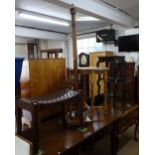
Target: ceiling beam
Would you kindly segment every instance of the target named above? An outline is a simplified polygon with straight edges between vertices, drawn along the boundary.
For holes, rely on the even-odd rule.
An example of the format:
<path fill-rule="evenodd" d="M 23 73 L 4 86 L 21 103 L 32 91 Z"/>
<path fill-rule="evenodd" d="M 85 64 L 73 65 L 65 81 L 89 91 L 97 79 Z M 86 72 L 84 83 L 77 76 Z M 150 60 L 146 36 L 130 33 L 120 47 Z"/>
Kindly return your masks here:
<path fill-rule="evenodd" d="M 72 4 L 76 7 L 77 11 L 100 19 L 102 20 L 107 19 L 107 20 L 113 22 L 111 23 L 116 23 L 122 25 L 130 27 L 133 27 L 133 19 L 131 17 L 121 13 L 119 11 L 109 7 L 106 5 L 97 2 L 92 0 L 59 0 L 55 1 L 51 0 L 43 0 L 45 1 L 59 5 L 70 8 Z"/>
<path fill-rule="evenodd" d="M 34 38 L 38 39 L 36 38 L 42 39 L 57 40 L 66 41 L 67 39 L 67 35 L 54 32 L 43 31 L 41 30 L 33 29 L 24 27 L 16 26 L 15 27 L 15 36 L 22 37 Z"/>

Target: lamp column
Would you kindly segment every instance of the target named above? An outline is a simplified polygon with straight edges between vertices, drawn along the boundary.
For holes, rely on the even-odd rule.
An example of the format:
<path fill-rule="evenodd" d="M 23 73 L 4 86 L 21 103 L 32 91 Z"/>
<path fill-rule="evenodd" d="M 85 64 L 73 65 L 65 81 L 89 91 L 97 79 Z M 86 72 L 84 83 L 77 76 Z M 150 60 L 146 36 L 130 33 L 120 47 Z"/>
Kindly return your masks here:
<path fill-rule="evenodd" d="M 75 87 L 76 91 L 78 88 L 78 73 L 77 58 L 77 47 L 76 32 L 76 22 L 75 18 L 76 10 L 73 6 L 70 10 L 71 15 L 72 19 L 72 36 L 73 50 L 73 61 L 74 73 Z"/>

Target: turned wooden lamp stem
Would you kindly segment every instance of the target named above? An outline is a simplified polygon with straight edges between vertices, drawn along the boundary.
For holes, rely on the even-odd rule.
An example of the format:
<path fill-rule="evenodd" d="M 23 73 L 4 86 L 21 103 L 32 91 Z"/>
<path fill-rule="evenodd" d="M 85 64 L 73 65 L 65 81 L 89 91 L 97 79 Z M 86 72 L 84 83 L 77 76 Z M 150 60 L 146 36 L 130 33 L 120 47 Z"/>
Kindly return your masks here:
<path fill-rule="evenodd" d="M 73 6 L 70 10 L 71 15 L 72 19 L 72 37 L 73 51 L 73 63 L 74 67 L 73 65 L 74 73 L 75 87 L 76 91 L 78 88 L 78 71 L 77 56 L 77 47 L 76 32 L 76 22 L 75 17 L 76 11 L 74 7 Z"/>

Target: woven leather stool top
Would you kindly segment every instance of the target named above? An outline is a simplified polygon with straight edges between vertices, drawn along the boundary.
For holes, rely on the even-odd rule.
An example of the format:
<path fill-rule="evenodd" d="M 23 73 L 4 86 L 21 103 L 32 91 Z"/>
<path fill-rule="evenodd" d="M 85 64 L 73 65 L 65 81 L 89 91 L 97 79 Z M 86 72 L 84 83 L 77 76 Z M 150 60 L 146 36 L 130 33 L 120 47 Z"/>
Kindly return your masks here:
<path fill-rule="evenodd" d="M 61 90 L 57 92 L 43 96 L 39 97 L 29 98 L 21 98 L 21 100 L 27 103 L 31 103 L 34 102 L 32 103 L 36 102 L 38 104 L 50 104 L 59 102 L 66 101 L 72 98 L 77 97 L 80 93 L 81 92 L 69 89 L 63 89 L 65 90 Z"/>

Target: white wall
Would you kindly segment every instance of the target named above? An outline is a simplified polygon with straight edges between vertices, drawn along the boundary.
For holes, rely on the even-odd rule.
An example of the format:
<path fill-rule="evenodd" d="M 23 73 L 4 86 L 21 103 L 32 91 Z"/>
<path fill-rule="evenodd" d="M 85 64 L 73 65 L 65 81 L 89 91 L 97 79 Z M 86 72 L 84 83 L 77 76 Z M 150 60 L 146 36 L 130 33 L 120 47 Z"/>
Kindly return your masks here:
<path fill-rule="evenodd" d="M 40 40 L 40 50 L 47 49 L 62 48 L 63 50 L 63 55 L 62 53 L 61 57 L 65 57 L 66 49 L 65 45 L 65 41 L 61 41 L 47 40 Z M 47 56 L 43 54 L 43 57 L 45 57 Z"/>
<path fill-rule="evenodd" d="M 67 60 L 69 60 L 68 53 L 69 50 L 67 49 L 69 48 L 68 45 L 68 41 L 62 41 L 48 40 L 42 40 L 41 38 L 40 43 L 40 48 L 39 46 L 40 50 L 45 49 L 60 48 L 64 49 L 63 50 L 63 53 L 58 55 L 60 56 L 58 57 L 62 57 L 66 58 L 66 67 L 70 66 L 69 65 L 69 61 Z M 43 52 L 42 56 L 43 58 L 47 58 L 47 54 L 44 54 Z"/>
<path fill-rule="evenodd" d="M 31 38 L 19 37 L 16 36 L 15 39 L 15 56 L 18 57 L 23 57 L 28 58 L 27 42 L 28 43 L 34 43 L 34 39 Z"/>
<path fill-rule="evenodd" d="M 63 50 L 63 54 L 58 55 L 61 57 L 65 57 L 66 58 L 66 66 L 68 66 L 68 62 L 67 60 L 69 59 L 68 56 L 68 41 L 60 41 L 50 40 L 44 39 L 40 39 L 39 42 L 39 47 L 40 51 L 42 49 L 60 48 L 64 49 Z M 33 40 L 29 38 L 20 37 L 16 37 L 15 53 L 15 56 L 18 57 L 23 57 L 28 58 L 27 43 L 28 42 L 34 42 L 34 38 Z M 45 54 L 43 54 L 43 58 L 47 58 L 47 55 Z"/>
<path fill-rule="evenodd" d="M 15 47 L 15 57 L 21 57 L 28 58 L 28 56 L 27 45 L 25 44 L 16 44 Z"/>
<path fill-rule="evenodd" d="M 103 42 L 102 50 L 105 51 L 113 51 L 114 53 L 114 55 L 120 55 L 125 56 L 126 61 L 135 61 L 138 66 L 139 60 L 139 53 L 135 52 L 129 52 L 131 53 L 124 52 L 120 53 L 119 51 L 118 53 L 118 46 L 116 46 L 113 44 L 104 44 Z M 137 28 L 126 28 L 121 26 L 113 25 L 112 28 L 116 30 L 116 38 L 117 40 L 119 36 L 130 35 L 135 34 L 139 34 L 139 29 Z M 78 33 L 81 34 L 77 36 L 77 39 L 82 39 L 87 38 L 96 37 L 96 34 L 94 32 L 95 31 L 101 30 L 101 28 L 97 28 L 99 29 L 92 30 L 93 33 L 90 32 L 92 31 L 86 32 L 82 32 L 85 33 L 90 33 L 88 34 L 81 35 L 83 34 L 81 33 L 82 34 Z M 102 28 L 102 30 L 104 29 L 108 29 L 112 27 L 108 26 L 105 26 L 107 27 Z"/>
<path fill-rule="evenodd" d="M 62 48 L 63 50 L 63 57 L 67 58 L 66 59 L 66 66 L 72 68 L 73 66 L 73 61 L 72 40 L 71 35 L 66 36 L 66 41 L 57 41 L 44 39 L 40 39 L 40 49 L 57 48 Z M 103 51 L 113 51 L 114 53 L 114 55 L 125 55 L 126 60 L 128 61 L 132 60 L 138 63 L 139 55 L 139 54 L 132 52 L 134 53 L 128 53 L 124 52 L 120 53 L 118 51 L 118 46 L 116 46 L 113 44 L 103 44 Z M 117 40 L 118 36 L 134 34 L 139 34 L 139 29 L 129 28 L 131 29 L 120 26 L 114 25 L 111 27 L 116 30 L 116 38 Z M 111 28 L 110 26 L 106 26 L 106 27 L 99 28 L 92 30 L 88 32 L 82 32 L 81 34 L 85 33 L 89 33 L 90 34 L 82 35 L 78 35 L 77 38 L 77 39 L 81 39 L 93 37 L 96 37 L 96 35 L 94 32 L 94 31 Z M 20 56 L 28 58 L 27 57 L 27 50 L 26 45 L 17 45 L 16 48 L 16 56 Z M 92 31 L 93 33 L 90 32 Z M 79 34 L 81 33 L 77 33 Z"/>

